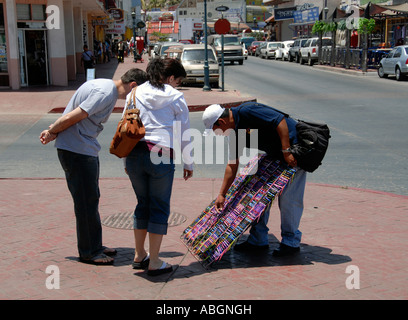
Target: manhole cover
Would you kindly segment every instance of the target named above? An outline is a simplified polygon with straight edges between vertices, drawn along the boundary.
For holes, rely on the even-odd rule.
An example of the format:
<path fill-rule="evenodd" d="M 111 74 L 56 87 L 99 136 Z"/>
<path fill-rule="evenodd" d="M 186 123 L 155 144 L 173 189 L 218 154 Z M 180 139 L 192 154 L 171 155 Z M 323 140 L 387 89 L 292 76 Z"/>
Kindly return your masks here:
<path fill-rule="evenodd" d="M 126 229 L 133 229 L 133 211 L 131 212 L 123 212 L 111 215 L 106 217 L 101 221 L 102 225 L 113 228 Z M 183 223 L 187 220 L 186 216 L 175 212 L 171 212 L 168 221 L 168 226 L 170 227 L 179 225 Z"/>

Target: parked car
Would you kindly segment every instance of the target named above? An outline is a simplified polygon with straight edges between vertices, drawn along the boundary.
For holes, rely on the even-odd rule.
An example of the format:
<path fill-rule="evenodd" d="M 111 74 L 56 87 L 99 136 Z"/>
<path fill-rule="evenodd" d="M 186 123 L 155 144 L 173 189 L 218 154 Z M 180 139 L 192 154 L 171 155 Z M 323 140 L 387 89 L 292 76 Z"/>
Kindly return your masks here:
<path fill-rule="evenodd" d="M 245 47 L 244 44 L 242 48 L 243 50 L 243 55 L 245 60 L 247 60 L 248 56 L 248 51 Z"/>
<path fill-rule="evenodd" d="M 153 59 L 159 56 L 160 56 L 160 50 L 163 43 L 162 42 L 158 42 L 156 43 L 155 43 L 152 51 L 151 52 L 151 59 Z"/>
<path fill-rule="evenodd" d="M 283 47 L 283 42 L 267 42 L 267 43 L 266 47 L 261 49 L 261 58 L 267 58 L 265 59 L 274 58 L 275 56 L 276 50 Z"/>
<path fill-rule="evenodd" d="M 288 53 L 290 48 L 294 42 L 293 40 L 286 40 L 288 41 L 283 41 L 283 46 L 279 48 L 275 51 L 275 59 L 279 59 L 283 60 L 283 61 L 288 59 Z"/>
<path fill-rule="evenodd" d="M 181 47 L 184 45 L 178 42 L 163 42 L 160 47 L 158 55 L 163 58 L 167 56 L 166 52 L 164 52 L 170 48 L 170 47 L 174 48 L 175 47 Z"/>
<path fill-rule="evenodd" d="M 258 46 L 255 51 L 255 56 L 257 56 L 257 57 L 261 55 L 261 50 L 265 48 L 267 44 L 267 42 L 265 41 L 263 42 L 261 42 Z"/>
<path fill-rule="evenodd" d="M 249 47 L 248 46 L 248 51 L 249 55 L 254 56 L 255 56 L 255 54 L 256 50 L 260 43 L 264 42 L 262 41 L 253 41 Z"/>
<path fill-rule="evenodd" d="M 224 35 L 224 61 L 229 61 L 233 64 L 236 60 L 241 66 L 243 64 L 244 58 L 242 47 L 239 40 L 237 35 Z M 221 60 L 221 51 L 222 47 L 221 40 L 221 35 L 210 35 L 208 38 L 208 44 L 214 48 L 216 52 L 219 63 Z"/>
<path fill-rule="evenodd" d="M 408 73 L 408 45 L 401 45 L 403 46 L 398 46 L 394 48 L 384 57 L 380 61 L 378 70 L 378 74 L 380 78 L 385 78 L 389 75 L 395 75 L 397 81 L 402 80 Z"/>
<path fill-rule="evenodd" d="M 309 38 L 304 45 L 304 46 L 301 47 L 300 52 L 300 63 L 302 64 L 306 61 L 309 63 L 307 64 L 311 66 L 315 63 L 314 62 L 318 61 L 318 43 L 319 39 L 320 38 L 317 37 L 313 38 Z M 323 37 L 322 40 L 322 47 L 332 46 L 331 45 L 332 43 L 332 39 L 328 37 Z"/>
<path fill-rule="evenodd" d="M 296 39 L 293 44 L 290 48 L 289 50 L 288 59 L 290 62 L 294 61 L 298 63 L 300 62 L 300 50 L 302 46 L 306 43 L 307 39 L 308 38 L 303 38 L 301 39 Z"/>
<path fill-rule="evenodd" d="M 241 37 L 240 43 L 244 45 L 247 50 L 249 46 L 250 46 L 252 42 L 256 40 L 254 37 L 243 37 L 242 39 Z"/>
<path fill-rule="evenodd" d="M 205 50 L 205 44 L 191 44 L 189 45 L 184 45 L 182 49 L 181 62 L 188 76 L 183 80 L 183 83 L 188 84 L 204 84 L 204 72 Z M 215 51 L 210 45 L 207 48 L 209 71 L 209 81 L 211 86 L 215 88 L 219 88 L 219 66 L 216 55 Z"/>

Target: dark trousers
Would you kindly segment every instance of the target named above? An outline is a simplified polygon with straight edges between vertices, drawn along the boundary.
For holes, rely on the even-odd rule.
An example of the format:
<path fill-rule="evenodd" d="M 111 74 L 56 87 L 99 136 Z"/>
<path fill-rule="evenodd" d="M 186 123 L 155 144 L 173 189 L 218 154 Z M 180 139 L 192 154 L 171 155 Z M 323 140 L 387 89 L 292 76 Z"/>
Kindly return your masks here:
<path fill-rule="evenodd" d="M 68 187 L 73 199 L 76 220 L 77 240 L 78 249 L 80 258 L 89 259 L 103 252 L 102 241 L 102 229 L 98 207 L 100 195 L 99 186 L 99 158 L 75 153 L 69 151 L 58 149 L 58 157 L 65 174 Z"/>

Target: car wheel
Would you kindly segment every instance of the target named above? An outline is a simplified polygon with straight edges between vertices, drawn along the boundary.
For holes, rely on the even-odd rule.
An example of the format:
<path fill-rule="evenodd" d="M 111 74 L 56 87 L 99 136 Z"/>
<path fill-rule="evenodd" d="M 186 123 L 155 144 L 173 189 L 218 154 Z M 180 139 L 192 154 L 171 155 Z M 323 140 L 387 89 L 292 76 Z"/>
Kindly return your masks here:
<path fill-rule="evenodd" d="M 302 66 L 304 63 L 304 61 L 301 55 L 299 58 L 299 62 Z"/>
<path fill-rule="evenodd" d="M 384 71 L 384 69 L 382 65 L 381 64 L 378 70 L 378 76 L 381 78 L 387 78 L 388 76 Z"/>
<path fill-rule="evenodd" d="M 399 81 L 403 80 L 404 76 L 403 75 L 401 72 L 400 68 L 397 66 L 396 69 L 395 73 L 396 77 L 396 80 Z"/>
<path fill-rule="evenodd" d="M 293 61 L 293 57 L 290 55 L 288 55 L 288 61 L 291 62 Z"/>
<path fill-rule="evenodd" d="M 243 65 L 244 60 L 243 62 L 243 60 L 239 60 L 239 65 Z"/>
<path fill-rule="evenodd" d="M 308 64 L 309 66 L 313 66 L 313 61 L 310 55 L 308 57 Z"/>
<path fill-rule="evenodd" d="M 300 58 L 301 58 L 298 53 L 295 58 L 296 58 L 296 63 L 300 63 Z"/>

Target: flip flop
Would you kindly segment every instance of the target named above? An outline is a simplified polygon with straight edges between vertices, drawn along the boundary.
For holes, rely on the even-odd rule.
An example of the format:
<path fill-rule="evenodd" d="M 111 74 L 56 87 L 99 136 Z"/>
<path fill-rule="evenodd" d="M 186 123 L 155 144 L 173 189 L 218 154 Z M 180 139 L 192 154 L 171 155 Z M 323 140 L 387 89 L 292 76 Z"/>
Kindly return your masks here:
<path fill-rule="evenodd" d="M 173 268 L 170 264 L 167 268 L 167 263 L 163 261 L 162 265 L 159 269 L 149 270 L 147 271 L 147 275 L 152 276 L 156 276 L 167 273 L 171 272 L 173 269 Z"/>
<path fill-rule="evenodd" d="M 100 254 L 90 259 L 79 258 L 80 262 L 88 264 L 97 265 L 113 265 L 114 261 L 112 258 L 112 260 L 104 261 L 97 261 L 95 260 L 108 259 L 110 258 L 106 255 L 104 254 Z"/>
<path fill-rule="evenodd" d="M 141 260 L 143 261 L 137 262 L 133 261 L 132 266 L 133 269 L 146 269 L 148 267 L 150 260 L 149 256 L 150 257 L 149 253 Z"/>
<path fill-rule="evenodd" d="M 104 254 L 108 256 L 115 256 L 117 254 L 117 250 L 115 249 L 110 248 L 106 247 L 104 247 L 103 255 Z"/>

